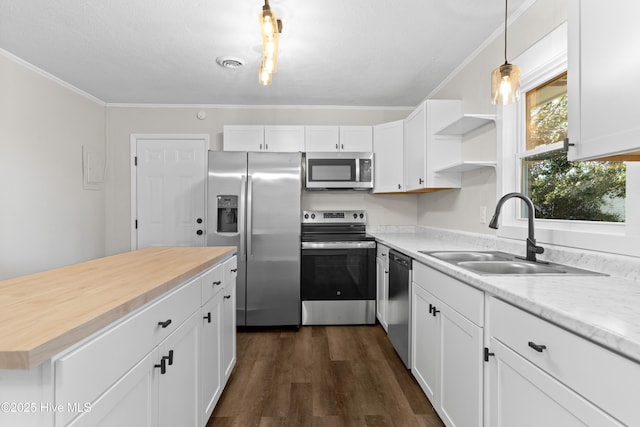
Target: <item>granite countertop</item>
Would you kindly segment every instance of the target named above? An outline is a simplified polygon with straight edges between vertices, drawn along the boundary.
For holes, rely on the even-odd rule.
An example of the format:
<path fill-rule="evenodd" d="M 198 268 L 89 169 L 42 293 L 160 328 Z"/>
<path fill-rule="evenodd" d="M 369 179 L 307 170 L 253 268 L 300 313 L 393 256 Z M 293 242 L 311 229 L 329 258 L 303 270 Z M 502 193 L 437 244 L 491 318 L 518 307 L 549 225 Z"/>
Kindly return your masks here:
<path fill-rule="evenodd" d="M 508 241 L 487 236 L 425 228 L 419 232 L 396 232 L 385 230 L 367 230 L 381 243 L 405 253 L 421 263 L 431 267 L 473 286 L 638 362 L 640 362 L 640 280 L 637 276 L 640 262 L 635 258 L 609 255 L 597 256 L 585 256 L 584 252 L 551 250 L 547 260 L 590 270 L 610 274 L 606 276 L 496 276 L 478 275 L 451 264 L 423 254 L 417 251 L 460 250 L 500 250 L 520 255 L 524 253 L 524 241 Z"/>

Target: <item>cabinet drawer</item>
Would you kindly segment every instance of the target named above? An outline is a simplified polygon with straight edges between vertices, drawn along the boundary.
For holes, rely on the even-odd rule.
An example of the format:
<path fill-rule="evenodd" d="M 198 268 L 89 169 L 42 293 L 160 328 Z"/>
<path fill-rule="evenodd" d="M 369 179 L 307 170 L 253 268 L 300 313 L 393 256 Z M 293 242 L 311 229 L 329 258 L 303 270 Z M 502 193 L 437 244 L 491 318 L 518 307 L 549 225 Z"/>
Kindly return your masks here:
<path fill-rule="evenodd" d="M 491 335 L 540 368 L 624 423 L 630 425 L 640 425 L 640 407 L 637 403 L 640 390 L 640 364 L 634 362 L 542 319 L 495 298 L 490 298 L 489 325 Z"/>
<path fill-rule="evenodd" d="M 55 360 L 55 401 L 67 408 L 68 404 L 80 403 L 80 409 L 85 402 L 92 402 L 113 384 L 119 378 L 147 354 L 200 307 L 201 289 L 200 278 L 191 281 L 131 315 L 116 325 L 108 327 L 67 353 Z M 61 425 L 68 422 L 76 415 L 70 411 L 63 411 L 57 419 L 56 425 Z M 164 329 L 158 322 L 168 323 Z"/>
<path fill-rule="evenodd" d="M 484 320 L 484 294 L 483 292 L 464 283 L 440 272 L 417 262 L 413 262 L 413 279 L 414 283 L 435 296 L 474 323 L 479 326 L 483 326 Z"/>
<path fill-rule="evenodd" d="M 222 289 L 223 285 L 223 269 L 221 264 L 219 264 L 204 273 L 201 277 L 202 301 L 201 301 L 203 305 L 208 301 Z"/>

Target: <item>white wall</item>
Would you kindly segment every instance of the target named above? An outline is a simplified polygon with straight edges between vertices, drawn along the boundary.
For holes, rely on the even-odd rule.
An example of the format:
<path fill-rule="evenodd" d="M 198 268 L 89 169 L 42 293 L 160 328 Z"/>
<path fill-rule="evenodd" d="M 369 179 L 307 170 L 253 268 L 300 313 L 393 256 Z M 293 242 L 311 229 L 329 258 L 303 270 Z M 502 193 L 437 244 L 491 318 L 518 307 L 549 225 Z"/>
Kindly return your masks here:
<path fill-rule="evenodd" d="M 495 169 L 483 169 L 463 174 L 462 189 L 423 194 L 419 196 L 418 209 L 418 223 L 423 225 L 491 234 L 496 234 L 478 219 L 481 206 L 487 207 L 488 221 L 494 210 L 497 199 Z M 449 98 L 463 100 L 464 113 L 495 114 L 497 108 L 490 103 L 490 78 L 492 70 L 504 62 L 504 33 L 500 32 L 498 37 L 481 50 L 476 56 L 465 64 L 435 91 L 428 97 L 444 99 Z M 515 58 L 541 38 L 566 20 L 566 1 L 550 0 L 537 0 L 508 27 L 508 60 Z M 463 160 L 496 160 L 497 133 L 495 125 L 490 124 L 466 136 L 463 143 Z"/>
<path fill-rule="evenodd" d="M 130 134 L 157 133 L 182 134 L 193 133 L 210 135 L 211 149 L 219 151 L 222 147 L 223 125 L 244 124 L 273 125 L 372 125 L 401 119 L 407 116 L 411 109 L 373 109 L 306 107 L 280 108 L 256 108 L 203 106 L 198 108 L 135 106 L 108 106 L 107 111 L 107 139 L 109 163 L 106 194 L 106 252 L 111 254 L 130 250 L 131 209 L 130 204 Z M 370 225 L 415 225 L 417 220 L 417 195 L 378 196 L 366 193 L 334 192 L 303 192 L 303 209 L 367 209 L 368 221 Z M 195 116 L 200 109 L 207 114 L 205 120 L 200 120 Z"/>
<path fill-rule="evenodd" d="M 104 158 L 105 107 L 44 75 L 5 52 L 0 51 L 0 211 L 0 280 L 104 256 L 105 211 L 104 190 L 83 190 L 82 147 L 89 149 L 96 155 Z"/>

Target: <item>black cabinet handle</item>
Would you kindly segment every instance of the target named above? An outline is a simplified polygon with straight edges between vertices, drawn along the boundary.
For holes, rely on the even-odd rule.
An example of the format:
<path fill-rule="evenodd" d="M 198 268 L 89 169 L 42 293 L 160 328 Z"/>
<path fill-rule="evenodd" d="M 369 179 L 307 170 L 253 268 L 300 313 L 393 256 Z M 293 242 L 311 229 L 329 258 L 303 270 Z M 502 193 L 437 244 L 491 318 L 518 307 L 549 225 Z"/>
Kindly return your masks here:
<path fill-rule="evenodd" d="M 222 282 L 220 281 L 215 281 L 211 283 L 213 284 L 212 285 L 218 286 L 221 285 Z"/>
<path fill-rule="evenodd" d="M 432 313 L 435 308 L 435 306 L 433 306 L 430 302 L 429 307 L 429 313 L 432 314 Z"/>
<path fill-rule="evenodd" d="M 231 295 L 226 295 L 222 298 L 226 299 L 230 299 L 231 297 Z"/>
<path fill-rule="evenodd" d="M 202 218 L 197 218 L 196 221 L 199 225 L 200 224 L 203 222 Z"/>
<path fill-rule="evenodd" d="M 161 363 L 166 360 L 167 361 L 169 366 L 173 365 L 174 354 L 174 350 L 170 350 L 167 356 L 163 356 L 161 360 Z"/>
<path fill-rule="evenodd" d="M 196 231 L 197 236 L 198 235 L 202 235 L 203 234 L 203 230 L 200 230 L 200 229 Z"/>
<path fill-rule="evenodd" d="M 235 269 L 231 269 L 230 271 L 234 273 L 238 271 L 236 267 Z"/>
<path fill-rule="evenodd" d="M 154 368 L 160 368 L 160 373 L 164 375 L 166 372 L 166 361 L 165 357 L 162 357 L 160 363 L 161 364 L 156 364 L 155 363 Z"/>
<path fill-rule="evenodd" d="M 484 361 L 487 362 L 489 361 L 489 357 L 491 356 L 495 356 L 495 353 L 488 351 L 490 350 L 486 347 L 484 347 Z"/>
<path fill-rule="evenodd" d="M 202 318 L 207 320 L 207 323 L 211 323 L 211 312 L 208 312 L 206 316 L 205 316 Z"/>
<path fill-rule="evenodd" d="M 528 344 L 528 346 L 538 352 L 542 352 L 547 348 L 546 345 L 539 345 L 531 341 L 529 341 Z"/>
<path fill-rule="evenodd" d="M 440 312 L 440 310 L 437 310 L 435 306 L 433 307 L 433 311 L 432 313 L 435 318 L 436 314 Z"/>
<path fill-rule="evenodd" d="M 173 322 L 171 321 L 173 320 L 169 319 L 163 322 L 158 322 L 158 326 L 161 326 L 162 328 L 166 328 Z"/>

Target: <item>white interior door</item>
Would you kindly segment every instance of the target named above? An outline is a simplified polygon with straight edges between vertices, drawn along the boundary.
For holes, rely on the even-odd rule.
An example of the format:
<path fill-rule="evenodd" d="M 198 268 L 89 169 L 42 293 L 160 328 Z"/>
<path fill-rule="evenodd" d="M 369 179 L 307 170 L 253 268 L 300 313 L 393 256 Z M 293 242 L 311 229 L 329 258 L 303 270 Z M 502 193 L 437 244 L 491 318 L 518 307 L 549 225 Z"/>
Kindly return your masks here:
<path fill-rule="evenodd" d="M 206 159 L 207 142 L 205 138 L 189 138 L 137 137 L 131 141 L 134 152 L 135 184 L 131 186 L 134 194 L 132 211 L 135 219 L 134 224 L 135 243 L 132 240 L 132 248 L 141 248 L 149 246 L 204 246 L 206 241 L 205 207 Z"/>

